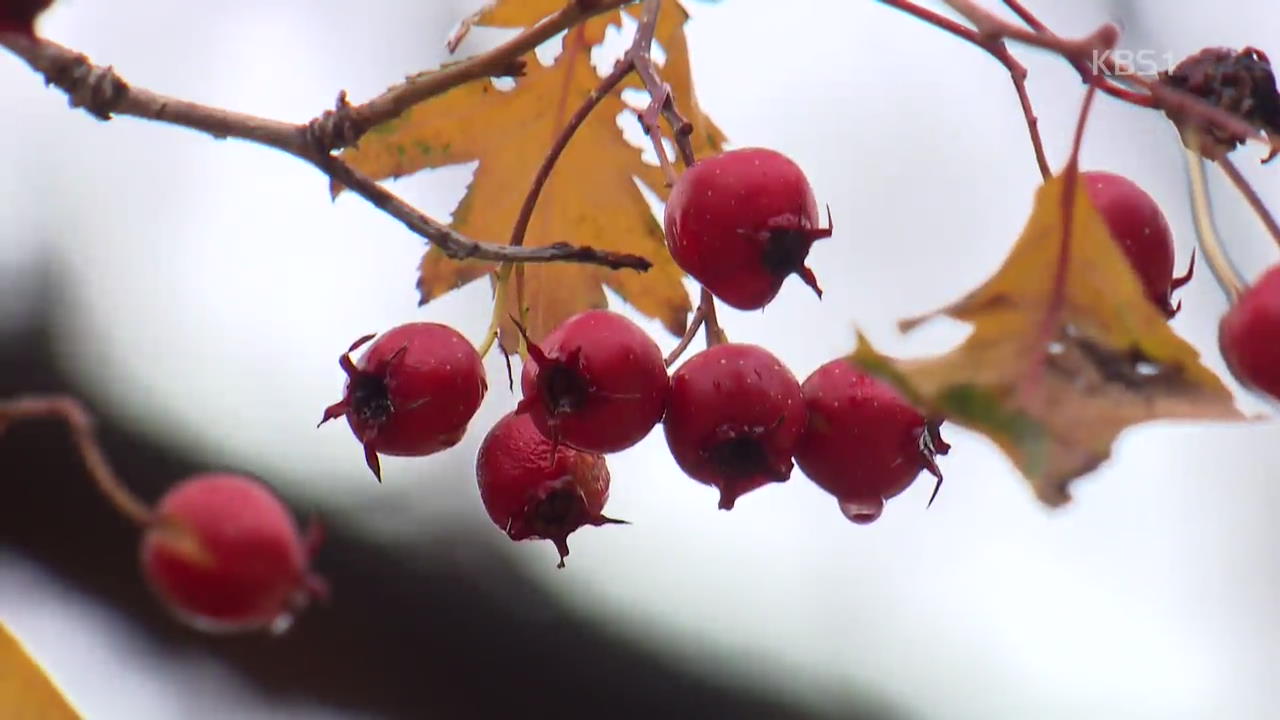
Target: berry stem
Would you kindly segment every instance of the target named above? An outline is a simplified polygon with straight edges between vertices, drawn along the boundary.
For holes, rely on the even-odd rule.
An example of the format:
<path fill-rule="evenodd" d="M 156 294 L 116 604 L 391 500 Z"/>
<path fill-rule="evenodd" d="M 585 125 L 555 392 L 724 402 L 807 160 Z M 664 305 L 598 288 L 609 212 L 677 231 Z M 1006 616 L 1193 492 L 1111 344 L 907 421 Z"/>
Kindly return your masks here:
<path fill-rule="evenodd" d="M 1245 199 L 1262 222 L 1272 239 L 1280 246 L 1280 226 L 1254 188 L 1242 174 L 1228 156 L 1224 155 L 1217 162 L 1220 168 Z"/>
<path fill-rule="evenodd" d="M 704 322 L 706 345 L 709 348 L 719 344 L 727 343 L 728 339 L 718 322 L 714 296 L 705 288 L 701 289 L 700 307 L 705 307 Z"/>
<path fill-rule="evenodd" d="M 1033 30 L 1039 33 L 1049 33 L 1048 28 L 1036 16 L 1023 6 L 1019 0 L 1004 0 L 1004 4 L 1022 20 L 1029 27 Z"/>
<path fill-rule="evenodd" d="M 142 528 L 153 524 L 156 516 L 150 506 L 131 491 L 116 473 L 96 436 L 92 415 L 79 400 L 67 395 L 28 395 L 0 401 L 0 436 L 11 422 L 51 419 L 61 420 L 67 424 L 74 442 L 90 477 L 101 494 L 124 516 Z"/>
<path fill-rule="evenodd" d="M 509 263 L 503 263 L 496 273 L 494 296 L 494 304 L 491 316 L 491 321 L 486 332 L 485 338 L 478 350 L 480 357 L 485 358 L 499 336 L 502 319 L 505 315 L 505 308 L 507 292 L 513 265 Z"/>
<path fill-rule="evenodd" d="M 985 50 L 1008 70 L 1020 103 L 1025 118 L 1037 164 L 1043 178 L 1047 180 L 1052 175 L 1038 127 L 1038 119 L 1034 112 L 1025 83 L 1028 71 L 1009 51 L 1002 39 L 984 36 L 975 31 L 937 13 L 914 4 L 908 0 L 880 0 L 885 4 L 914 16 Z"/>
<path fill-rule="evenodd" d="M 1020 392 L 1028 398 L 1039 388 L 1047 364 L 1050 343 L 1061 333 L 1065 313 L 1066 297 L 1072 259 L 1072 235 L 1075 218 L 1077 191 L 1080 185 L 1079 156 L 1088 119 L 1100 80 L 1097 75 L 1084 96 L 1076 128 L 1070 156 L 1062 174 L 1062 194 L 1060 199 L 1062 220 L 1062 232 L 1058 249 L 1058 256 L 1047 306 L 1035 347 L 1031 367 L 1020 388 Z"/>
<path fill-rule="evenodd" d="M 523 245 L 528 226 L 542 191 L 560 157 L 577 131 L 603 99 L 609 95 L 631 72 L 633 68 L 625 59 L 616 64 L 612 71 L 600 81 L 569 119 L 553 143 L 537 172 L 523 202 L 512 230 L 509 245 L 513 247 L 519 247 Z"/>
<path fill-rule="evenodd" d="M 708 348 L 718 344 L 727 343 L 728 338 L 720 327 L 717 320 L 714 296 L 706 289 L 702 288 L 700 302 L 685 332 L 675 348 L 666 356 L 664 363 L 669 368 L 677 361 L 687 349 L 701 328 L 706 327 L 706 342 Z"/>
<path fill-rule="evenodd" d="M 1245 280 L 1234 266 L 1216 229 L 1210 195 L 1208 189 L 1203 157 L 1196 149 L 1184 148 L 1187 167 L 1188 187 L 1199 248 L 1214 277 L 1233 305 L 1248 286 Z"/>

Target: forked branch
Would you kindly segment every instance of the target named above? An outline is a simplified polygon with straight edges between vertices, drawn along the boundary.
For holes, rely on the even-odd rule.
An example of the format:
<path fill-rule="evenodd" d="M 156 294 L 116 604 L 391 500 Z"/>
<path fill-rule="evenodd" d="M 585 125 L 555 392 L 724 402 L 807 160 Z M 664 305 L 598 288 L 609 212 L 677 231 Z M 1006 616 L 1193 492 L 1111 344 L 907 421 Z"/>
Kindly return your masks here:
<path fill-rule="evenodd" d="M 396 219 L 454 259 L 479 259 L 500 262 L 575 262 L 599 265 L 614 269 L 648 270 L 651 261 L 636 255 L 558 243 L 537 249 L 478 242 L 466 237 L 425 214 L 331 153 L 336 148 L 361 136 L 364 119 L 354 125 L 347 121 L 357 109 L 346 102 L 345 94 L 339 96 L 335 109 L 308 123 L 296 124 L 246 114 L 175 98 L 129 84 L 112 67 L 95 65 L 87 56 L 48 40 L 0 31 L 0 46 L 6 47 L 66 94 L 72 106 L 81 107 L 103 121 L 118 116 L 131 116 L 194 129 L 219 139 L 238 138 L 279 150 L 306 161 Z M 493 51 L 409 85 L 413 90 L 400 90 L 375 101 L 363 117 L 377 120 L 412 98 L 425 98 L 494 71 L 505 59 L 508 64 L 538 44 L 535 40 L 548 33 L 553 36 L 562 23 L 575 23 L 613 7 L 627 4 L 619 0 L 602 0 L 596 3 L 570 2 L 565 9 Z"/>

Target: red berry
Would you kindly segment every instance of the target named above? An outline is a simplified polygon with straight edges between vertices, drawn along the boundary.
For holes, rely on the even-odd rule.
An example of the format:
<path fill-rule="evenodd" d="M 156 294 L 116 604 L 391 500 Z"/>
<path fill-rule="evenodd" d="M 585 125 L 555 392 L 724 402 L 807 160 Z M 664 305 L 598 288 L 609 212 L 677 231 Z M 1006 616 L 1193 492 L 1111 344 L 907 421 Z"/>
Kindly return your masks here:
<path fill-rule="evenodd" d="M 1101 215 L 1111 234 L 1123 251 L 1142 282 L 1148 298 L 1170 318 L 1177 313 L 1182 303 L 1174 306 L 1171 302 L 1171 293 L 1191 280 L 1194 267 L 1194 255 L 1186 273 L 1178 278 L 1173 278 L 1175 253 L 1171 231 L 1163 214 L 1154 200 L 1136 184 L 1124 177 L 1107 172 L 1091 171 L 1080 174 L 1080 180 L 1093 203 Z"/>
<path fill-rule="evenodd" d="M 885 501 L 906 490 L 922 470 L 927 470 L 939 480 L 933 495 L 941 485 L 941 474 L 934 460 L 934 454 L 947 454 L 949 447 L 938 434 L 938 424 L 929 421 L 901 398 L 893 388 L 884 382 L 860 371 L 842 358 L 825 364 L 808 377 L 802 387 L 808 414 L 807 426 L 795 454 L 796 463 L 812 481 L 837 498 L 842 511 L 851 521 L 862 524 L 870 523 L 880 516 Z"/>
<path fill-rule="evenodd" d="M 0 0 L 0 32 L 14 32 L 30 36 L 34 36 L 34 22 L 37 17 L 52 4 L 52 0 Z"/>
<path fill-rule="evenodd" d="M 314 532 L 304 541 L 290 512 L 265 485 L 244 476 L 224 473 L 192 475 L 165 493 L 156 510 L 157 521 L 145 531 L 140 552 L 142 570 L 151 588 L 178 616 L 201 631 L 284 630 L 313 597 L 326 595 L 325 583 L 309 571 L 310 556 L 319 538 Z"/>
<path fill-rule="evenodd" d="M 728 152 L 700 161 L 684 173 L 672 189 L 665 210 L 666 243 L 676 263 L 719 299 L 737 308 L 747 310 L 762 308 L 775 297 L 786 277 L 795 272 L 821 297 L 821 291 L 811 270 L 804 264 L 813 241 L 831 236 L 831 228 L 820 228 L 816 202 L 811 188 L 802 170 L 786 156 L 768 149 L 748 148 Z"/>
<path fill-rule="evenodd" d="M 621 315 L 605 310 L 589 310 L 567 320 L 547 336 L 541 346 L 528 342 L 529 361 L 525 363 L 521 382 L 524 398 L 518 409 L 528 411 L 535 426 L 550 438 L 587 452 L 608 453 L 623 450 L 641 441 L 663 416 L 669 388 L 669 380 L 660 349 L 644 331 Z"/>
<path fill-rule="evenodd" d="M 767 483 L 787 481 L 793 467 L 791 457 L 806 421 L 800 386 L 790 371 L 774 356 L 759 346 L 743 344 L 718 344 L 692 357 L 674 373 L 664 428 L 669 447 L 680 468 L 693 479 L 720 489 L 720 509 L 732 509 L 738 497 Z"/>
<path fill-rule="evenodd" d="M 538 431 L 528 413 L 512 412 L 498 421 L 482 442 L 477 458 L 476 473 L 482 501 L 492 521 L 513 540 L 544 539 L 553 541 L 560 555 L 559 567 L 564 567 L 564 559 L 569 553 L 567 536 L 582 526 L 621 523 L 602 514 L 608 495 L 610 476 L 605 460 L 602 456 L 555 444 Z"/>
<path fill-rule="evenodd" d="M 326 409 L 321 423 L 345 415 L 355 436 L 363 443 L 368 466 L 380 481 L 379 453 L 394 456 L 425 456 L 456 445 L 466 433 L 467 425 L 479 407 L 487 389 L 483 365 L 474 347 L 454 329 L 439 324 L 418 322 L 401 325 L 385 333 L 365 351 L 357 364 L 352 362 L 349 354 L 374 338 L 373 334 L 357 340 L 339 362 L 348 377 L 342 400 Z"/>
<path fill-rule="evenodd" d="M 1219 331 L 1220 348 L 1231 371 L 1242 384 L 1280 400 L 1280 265 L 1267 271 L 1254 285 L 1247 289 L 1221 320 Z"/>

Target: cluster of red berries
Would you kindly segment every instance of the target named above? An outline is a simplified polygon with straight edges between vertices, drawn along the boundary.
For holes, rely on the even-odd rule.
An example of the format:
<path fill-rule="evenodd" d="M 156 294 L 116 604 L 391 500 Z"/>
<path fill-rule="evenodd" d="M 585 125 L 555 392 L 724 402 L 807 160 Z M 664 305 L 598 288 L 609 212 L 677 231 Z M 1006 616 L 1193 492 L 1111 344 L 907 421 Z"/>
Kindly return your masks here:
<path fill-rule="evenodd" d="M 661 422 L 672 457 L 689 477 L 719 490 L 719 507 L 730 510 L 740 496 L 766 484 L 788 480 L 796 462 L 813 481 L 836 497 L 846 516 L 859 523 L 878 518 L 885 500 L 904 491 L 923 468 L 940 477 L 933 457 L 947 450 L 937 426 L 902 400 L 889 386 L 836 359 L 818 370 L 802 385 L 774 355 L 755 345 L 725 343 L 692 356 L 670 376 L 657 344 L 634 323 L 611 311 L 593 310 L 571 317 L 539 342 L 526 339 L 528 356 L 521 375 L 522 401 L 490 430 L 479 448 L 476 470 L 481 499 L 492 521 L 512 539 L 543 538 L 555 543 L 563 565 L 568 535 L 582 526 L 621 522 L 603 515 L 610 479 L 605 456 L 634 446 Z M 794 273 L 819 293 L 817 279 L 804 264 L 813 242 L 832 233 L 821 226 L 812 189 L 798 165 L 774 151 L 753 148 L 725 153 L 694 165 L 672 190 L 665 216 L 668 246 L 677 263 L 722 301 L 741 309 L 761 309 L 777 295 L 784 280 Z M 339 361 L 348 377 L 343 399 L 325 411 L 324 421 L 345 415 L 376 476 L 379 455 L 427 455 L 459 442 L 487 387 L 478 353 L 452 329 L 432 323 L 410 323 L 383 334 L 354 363 L 347 353 Z"/>
<path fill-rule="evenodd" d="M 721 343 L 691 357 L 669 376 L 655 341 L 631 321 L 609 310 L 591 310 L 570 318 L 539 343 L 531 343 L 521 379 L 523 399 L 489 431 L 480 446 L 475 468 L 481 499 L 492 521 L 513 539 L 551 539 L 564 559 L 568 535 L 582 526 L 621 522 L 603 515 L 611 480 L 604 455 L 631 448 L 662 422 L 668 446 L 679 467 L 693 479 L 719 489 L 721 509 L 731 509 L 738 497 L 765 484 L 788 480 L 795 462 L 820 486 L 835 496 L 848 517 L 860 523 L 876 519 L 885 501 L 906 489 L 922 468 L 938 475 L 932 456 L 947 451 L 933 423 L 904 402 L 889 385 L 860 372 L 843 359 L 819 367 L 802 386 L 776 356 L 753 344 Z M 356 364 L 344 355 L 341 361 L 349 376 L 343 400 L 326 411 L 326 419 L 344 415 L 377 469 L 376 453 L 429 454 L 456 443 L 477 407 L 485 383 L 475 351 L 459 356 L 452 343 L 429 341 L 453 337 L 450 329 L 430 323 L 411 323 L 384 334 Z M 452 362 L 449 373 L 431 372 Z"/>
<path fill-rule="evenodd" d="M 555 544 L 563 568 L 568 536 L 582 526 L 624 522 L 604 515 L 611 480 L 605 456 L 634 446 L 661 422 L 671 456 L 688 476 L 719 491 L 719 508 L 730 510 L 741 496 L 764 485 L 788 480 L 795 466 L 837 500 L 841 512 L 854 523 L 870 523 L 881 515 L 885 501 L 907 490 L 923 469 L 942 481 L 934 457 L 950 450 L 939 434 L 940 419 L 925 417 L 888 385 L 839 358 L 820 366 L 802 384 L 770 351 L 754 345 L 723 342 L 692 356 L 670 375 L 655 342 L 630 320 L 607 310 L 591 310 L 572 317 L 527 350 L 518 405 L 492 427 L 481 443 L 475 465 L 480 497 L 491 520 L 513 540 L 546 539 Z M 206 629 L 279 628 L 326 587 L 308 568 L 317 535 L 302 533 L 282 504 L 263 485 L 236 475 L 207 475 L 183 482 L 162 500 L 141 549 L 144 572 L 155 591 L 186 620 Z M 668 247 L 679 265 L 719 299 L 740 309 L 761 309 L 775 297 L 787 276 L 796 274 L 817 292 L 817 278 L 804 264 L 813 242 L 832 233 L 821 226 L 809 181 L 792 161 L 767 149 L 732 151 L 697 163 L 674 186 L 664 217 Z M 362 445 L 369 468 L 380 479 L 379 455 L 424 456 L 452 447 L 462 438 L 488 390 L 481 358 L 467 339 L 443 324 L 415 322 L 357 340 L 339 360 L 348 378 L 342 399 L 325 410 L 322 422 L 343 416 Z M 1168 224 L 1152 198 L 1123 176 L 1087 171 L 1080 180 L 1142 282 L 1149 300 L 1169 318 L 1179 310 L 1170 295 L 1191 276 L 1173 277 L 1174 249 Z M 1223 319 L 1221 337 L 1226 358 L 1241 380 L 1274 396 L 1280 391 L 1280 269 L 1272 269 Z M 357 362 L 349 354 L 367 345 Z"/>

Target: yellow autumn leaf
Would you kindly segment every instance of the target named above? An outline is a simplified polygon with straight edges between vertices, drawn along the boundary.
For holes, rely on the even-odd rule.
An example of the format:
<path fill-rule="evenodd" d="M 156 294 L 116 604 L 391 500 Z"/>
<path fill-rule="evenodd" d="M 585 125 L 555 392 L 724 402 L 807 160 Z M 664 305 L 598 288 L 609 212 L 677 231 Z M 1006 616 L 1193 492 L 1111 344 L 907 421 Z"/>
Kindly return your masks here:
<path fill-rule="evenodd" d="M 368 134 L 343 157 L 360 171 L 377 178 L 398 177 L 429 168 L 479 161 L 472 184 L 454 212 L 453 227 L 476 240 L 506 244 L 531 180 L 566 122 L 601 80 L 590 60 L 591 50 L 601 42 L 609 25 L 620 23 L 621 12 L 638 13 L 636 6 L 591 20 L 565 34 L 562 53 L 549 68 L 532 59 L 512 90 L 500 90 L 489 80 L 470 83 L 421 104 Z M 621 98 L 621 87 L 604 99 L 574 136 L 544 188 L 524 241 L 529 247 L 563 242 L 643 255 L 655 265 L 647 273 L 577 264 L 540 264 L 524 266 L 528 332 L 537 340 L 573 313 L 607 304 L 602 286 L 608 286 L 646 316 L 657 318 L 673 333 L 683 332 L 691 306 L 680 271 L 667 253 L 662 232 L 637 184 L 637 180 L 664 200 L 668 192 L 660 169 L 642 162 L 641 151 L 622 138 L 618 116 L 626 112 L 623 122 L 637 122 Z M 724 136 L 698 109 L 693 93 L 683 27 L 688 15 L 677 3 L 665 4 L 655 36 L 668 55 L 662 72 L 684 114 L 695 125 L 694 146 L 699 155 L 720 151 Z M 433 248 L 422 259 L 419 287 L 423 304 L 496 270 L 494 263 L 452 260 Z M 478 23 L 508 26 L 529 24 L 562 7 L 562 3 L 542 0 L 508 0 L 481 14 Z M 504 347 L 514 348 L 515 335 L 504 326 Z M 508 293 L 508 314 L 516 315 L 515 293 Z"/>
<path fill-rule="evenodd" d="M 1076 181 L 1070 235 L 1064 249 L 1064 179 L 1055 176 L 1039 190 L 1029 223 L 998 274 L 957 303 L 924 318 L 903 323 L 906 329 L 931 316 L 946 315 L 972 324 L 972 334 L 958 347 L 944 355 L 921 359 L 895 359 L 880 354 L 861 336 L 852 361 L 891 381 L 923 408 L 987 435 L 1009 455 L 1044 503 L 1058 505 L 1069 501 L 1069 482 L 1108 459 L 1116 435 L 1131 425 L 1157 419 L 1240 419 L 1230 392 L 1199 360 L 1197 351 L 1173 332 L 1162 313 L 1146 297 L 1140 282 L 1080 183 Z M 1062 255 L 1066 257 L 1063 291 L 1054 305 L 1054 289 Z"/>
<path fill-rule="evenodd" d="M 14 635 L 10 633 L 4 624 L 0 622 L 0 717 L 28 720 L 76 720 L 80 717 Z"/>

